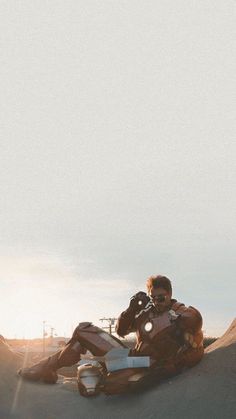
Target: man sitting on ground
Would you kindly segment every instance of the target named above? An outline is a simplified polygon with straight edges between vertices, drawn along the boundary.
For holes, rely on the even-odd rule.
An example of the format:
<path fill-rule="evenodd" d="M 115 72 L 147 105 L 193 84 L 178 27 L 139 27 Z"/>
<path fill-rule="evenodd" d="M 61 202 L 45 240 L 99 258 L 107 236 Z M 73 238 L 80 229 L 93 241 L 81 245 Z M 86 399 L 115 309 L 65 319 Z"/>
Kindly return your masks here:
<path fill-rule="evenodd" d="M 107 394 L 113 394 L 122 392 L 141 383 L 154 378 L 157 382 L 161 379 L 181 372 L 184 368 L 193 366 L 200 361 L 204 353 L 202 327 L 202 317 L 198 310 L 192 307 L 188 307 L 172 298 L 172 287 L 171 282 L 167 277 L 160 275 L 148 277 L 147 284 L 147 293 L 139 292 L 132 297 L 128 308 L 119 316 L 116 327 L 116 331 L 119 336 L 123 337 L 132 332 L 136 333 L 137 342 L 135 348 L 129 351 L 129 356 L 138 357 L 149 357 L 149 367 L 144 368 L 128 368 L 110 372 L 106 368 L 105 364 L 101 362 L 100 367 L 87 366 L 82 368 L 79 378 L 79 388 L 82 395 L 91 395 L 103 391 Z M 88 349 L 95 357 L 103 357 L 113 348 L 124 348 L 124 343 L 113 336 L 109 335 L 91 323 L 80 323 L 75 330 L 70 340 L 64 348 L 48 358 L 29 368 L 23 368 L 18 372 L 21 377 L 34 381 L 43 381 L 47 383 L 55 383 L 57 379 L 57 370 L 64 366 L 70 366 L 78 362 Z M 86 387 L 86 378 L 90 377 L 87 381 L 91 382 L 92 376 L 96 378 L 93 392 Z"/>

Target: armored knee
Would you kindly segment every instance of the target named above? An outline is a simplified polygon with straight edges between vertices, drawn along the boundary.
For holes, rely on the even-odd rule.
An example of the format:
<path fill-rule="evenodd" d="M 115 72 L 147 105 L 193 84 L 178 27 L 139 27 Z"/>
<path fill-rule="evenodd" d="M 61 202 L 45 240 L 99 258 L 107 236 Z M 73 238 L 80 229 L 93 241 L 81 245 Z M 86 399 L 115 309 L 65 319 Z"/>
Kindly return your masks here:
<path fill-rule="evenodd" d="M 114 348 L 123 348 L 124 344 L 120 340 L 109 334 L 102 329 L 94 325 L 90 322 L 83 322 L 78 325 L 74 331 L 72 337 L 71 342 L 75 342 L 77 341 L 85 348 L 90 351 L 93 355 L 100 356 L 104 355 L 109 351 Z"/>

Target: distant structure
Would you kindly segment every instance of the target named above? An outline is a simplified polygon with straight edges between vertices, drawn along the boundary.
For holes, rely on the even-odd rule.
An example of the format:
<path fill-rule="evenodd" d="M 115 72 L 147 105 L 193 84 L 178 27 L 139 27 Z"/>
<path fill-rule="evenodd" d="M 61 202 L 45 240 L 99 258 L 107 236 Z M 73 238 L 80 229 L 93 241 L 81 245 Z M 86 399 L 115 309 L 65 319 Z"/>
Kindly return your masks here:
<path fill-rule="evenodd" d="M 108 323 L 108 325 L 106 326 L 104 326 L 101 328 L 107 331 L 108 329 L 108 333 L 111 335 L 114 331 L 115 333 L 115 323 L 117 319 L 118 318 L 111 317 L 113 318 L 104 318 L 106 317 L 99 319 L 103 324 L 104 321 Z"/>
<path fill-rule="evenodd" d="M 48 337 L 48 341 L 47 344 L 52 346 L 54 341 L 54 337 L 58 335 L 54 332 L 55 330 L 55 328 L 50 325 L 47 324 L 45 319 L 44 321 L 43 319 L 43 340 L 42 338 L 43 346 L 43 355 L 45 355 L 46 347 L 46 337 Z M 48 327 L 50 328 L 50 335 L 46 330 L 47 326 Z"/>

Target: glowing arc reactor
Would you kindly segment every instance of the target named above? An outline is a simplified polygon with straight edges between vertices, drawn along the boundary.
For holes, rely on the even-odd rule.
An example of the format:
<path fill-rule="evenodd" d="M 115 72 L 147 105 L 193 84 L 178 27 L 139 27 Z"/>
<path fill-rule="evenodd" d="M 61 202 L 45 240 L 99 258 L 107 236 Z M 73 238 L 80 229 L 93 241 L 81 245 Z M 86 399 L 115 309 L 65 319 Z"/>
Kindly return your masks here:
<path fill-rule="evenodd" d="M 148 321 L 144 326 L 145 331 L 147 332 L 151 332 L 153 328 L 153 323 L 150 321 Z"/>

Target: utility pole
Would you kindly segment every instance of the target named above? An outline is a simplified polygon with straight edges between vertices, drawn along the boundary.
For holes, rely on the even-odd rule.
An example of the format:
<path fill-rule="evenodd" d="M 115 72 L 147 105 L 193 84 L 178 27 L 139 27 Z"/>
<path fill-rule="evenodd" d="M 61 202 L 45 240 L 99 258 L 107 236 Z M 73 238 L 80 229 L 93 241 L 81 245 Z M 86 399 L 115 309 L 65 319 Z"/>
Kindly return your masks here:
<path fill-rule="evenodd" d="M 50 337 L 53 338 L 54 336 L 54 332 L 55 328 L 54 327 L 50 327 L 51 332 Z"/>
<path fill-rule="evenodd" d="M 115 325 L 115 321 L 118 319 L 116 318 L 112 317 L 114 318 L 104 318 L 98 319 L 103 322 L 104 321 L 108 322 L 108 326 L 104 326 L 101 328 L 105 330 L 108 329 L 108 333 L 111 335 Z"/>
<path fill-rule="evenodd" d="M 46 322 L 44 319 L 43 324 L 43 356 L 45 356 L 45 341 L 46 332 L 45 328 Z"/>

